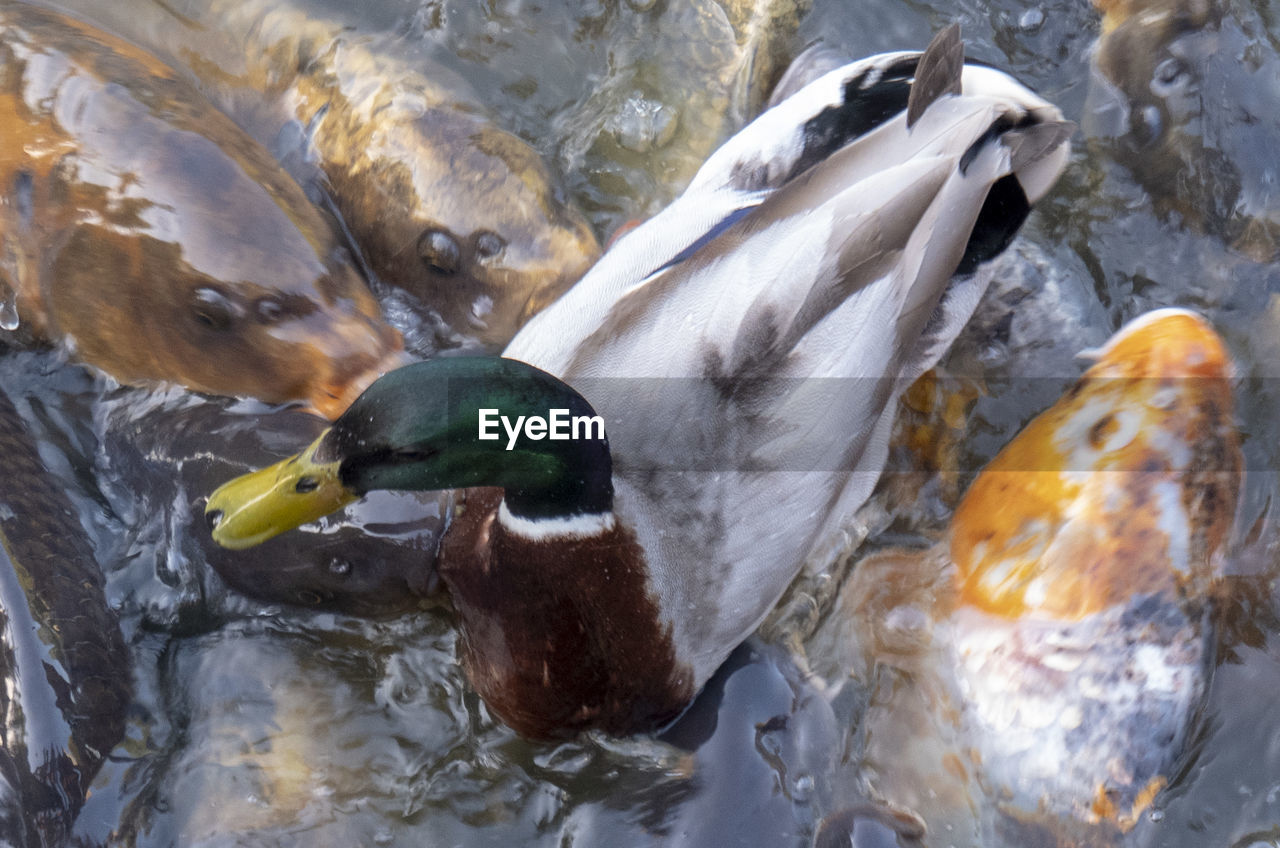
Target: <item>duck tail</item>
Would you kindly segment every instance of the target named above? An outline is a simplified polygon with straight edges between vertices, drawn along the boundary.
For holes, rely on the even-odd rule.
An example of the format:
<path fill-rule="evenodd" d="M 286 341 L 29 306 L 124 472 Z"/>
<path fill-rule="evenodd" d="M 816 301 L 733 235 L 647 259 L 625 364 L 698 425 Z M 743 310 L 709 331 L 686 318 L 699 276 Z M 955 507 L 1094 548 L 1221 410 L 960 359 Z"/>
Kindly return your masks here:
<path fill-rule="evenodd" d="M 960 167 L 962 174 L 984 148 L 996 144 L 1002 145 L 1008 156 L 1007 173 L 993 182 L 976 220 L 963 256 L 956 270 L 958 274 L 972 273 L 978 265 L 995 257 L 1008 246 L 1029 214 L 1032 206 L 1048 189 L 1061 171 L 1069 149 L 1066 142 L 1075 129 L 1074 123 L 1061 120 L 1042 121 L 1029 114 L 1022 119 L 1023 123 L 1013 124 L 1006 115 L 997 120 L 986 134 L 973 143 L 961 159 Z"/>
<path fill-rule="evenodd" d="M 964 47 L 960 35 L 960 25 L 954 23 L 936 35 L 919 59 L 915 72 L 915 78 L 908 95 L 906 123 L 908 128 L 912 127 L 930 105 L 944 95 L 959 95 L 962 90 L 962 78 L 964 67 Z"/>
<path fill-rule="evenodd" d="M 838 61 L 836 52 L 820 43 L 808 47 L 787 70 L 770 101 L 770 108 L 717 151 L 697 174 L 688 192 L 723 189 L 751 192 L 776 189 L 844 147 L 886 123 L 905 110 L 909 129 L 940 97 L 960 94 L 965 63 L 959 24 L 953 24 L 937 34 L 925 51 L 886 53 L 848 64 Z"/>
<path fill-rule="evenodd" d="M 1008 75 L 989 67 L 969 65 L 965 67 L 963 96 L 996 99 L 1019 106 L 1018 111 L 1004 111 L 966 149 L 957 163 L 960 178 L 988 183 L 989 188 L 973 222 L 962 255 L 951 278 L 938 295 L 932 285 L 912 290 L 909 309 L 928 308 L 931 313 L 905 363 L 902 375 L 905 384 L 933 365 L 945 352 L 973 312 L 989 282 L 991 271 L 982 267 L 1003 252 L 1014 239 L 1036 203 L 1047 192 L 1062 171 L 1070 151 L 1068 141 L 1076 126 Z"/>
<path fill-rule="evenodd" d="M 882 54 L 830 69 L 835 62 L 829 49 L 816 45 L 805 52 L 786 73 L 780 85 L 789 94 L 775 104 L 722 146 L 710 157 L 692 181 L 686 194 L 726 189 L 747 192 L 777 189 L 840 149 L 886 123 L 908 107 L 916 73 L 925 53 L 906 51 Z M 949 58 L 959 40 L 958 27 L 952 27 L 938 49 Z M 936 69 L 948 69 L 953 63 L 942 56 L 925 64 Z M 929 98 L 917 94 L 919 112 L 929 104 Z M 950 86 L 944 85 L 933 94 L 939 97 Z M 941 74 L 932 74 L 931 81 L 945 79 Z"/>
<path fill-rule="evenodd" d="M 959 24 L 953 24 L 937 34 L 924 51 L 887 53 L 838 66 L 835 51 L 819 43 L 808 47 L 787 70 L 770 102 L 770 108 L 717 151 L 697 174 L 687 193 L 722 190 L 749 192 L 776 190 L 842 148 L 879 129 L 905 110 L 907 130 L 913 128 L 929 108 L 946 97 L 963 94 L 1007 99 L 1026 106 L 1022 124 L 993 127 L 989 137 L 977 143 L 1003 138 L 1014 154 L 1013 166 L 1030 204 L 1046 193 L 1061 169 L 1068 151 L 1062 143 L 1074 130 L 1074 123 L 1063 121 L 1058 111 L 1005 73 L 978 63 L 966 63 Z M 1023 136 L 1015 150 L 1011 142 L 1019 135 Z"/>

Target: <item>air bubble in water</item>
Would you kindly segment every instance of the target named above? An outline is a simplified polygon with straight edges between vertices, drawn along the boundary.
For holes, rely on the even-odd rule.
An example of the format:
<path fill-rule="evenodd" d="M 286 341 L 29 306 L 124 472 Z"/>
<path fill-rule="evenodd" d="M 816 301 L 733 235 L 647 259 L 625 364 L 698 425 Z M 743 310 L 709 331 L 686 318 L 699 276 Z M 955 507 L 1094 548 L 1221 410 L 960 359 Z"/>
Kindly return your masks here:
<path fill-rule="evenodd" d="M 609 122 L 609 128 L 621 146 L 634 152 L 644 153 L 652 149 L 664 147 L 673 139 L 678 123 L 678 114 L 675 108 L 657 101 L 650 100 L 636 93 L 627 100 Z"/>

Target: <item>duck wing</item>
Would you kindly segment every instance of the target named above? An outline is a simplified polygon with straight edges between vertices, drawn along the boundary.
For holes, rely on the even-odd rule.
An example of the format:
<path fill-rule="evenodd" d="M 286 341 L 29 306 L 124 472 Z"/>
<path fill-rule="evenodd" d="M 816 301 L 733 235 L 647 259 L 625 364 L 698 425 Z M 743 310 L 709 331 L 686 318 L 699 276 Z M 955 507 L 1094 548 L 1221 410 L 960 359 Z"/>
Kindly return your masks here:
<path fill-rule="evenodd" d="M 563 298 L 525 327 L 505 353 L 558 374 L 576 386 L 604 417 L 613 447 L 617 505 L 644 543 L 661 607 L 682 612 L 671 621 L 676 641 L 700 678 L 757 625 L 802 565 L 869 496 L 884 464 L 897 396 L 935 362 L 971 314 L 990 277 L 985 261 L 1003 249 L 1064 164 L 1069 130 L 1057 109 L 997 70 L 957 62 L 949 36 L 937 56 L 889 53 L 822 76 L 758 119 L 711 157 L 684 196 L 624 239 Z M 927 80 L 923 93 L 912 96 L 918 70 Z"/>
<path fill-rule="evenodd" d="M 504 355 L 533 362 L 556 374 L 655 372 L 646 362 L 620 372 L 606 354 L 600 365 L 590 364 L 602 348 L 609 348 L 605 327 L 613 311 L 615 323 L 634 319 L 645 307 L 622 302 L 646 287 L 655 301 L 663 296 L 655 283 L 672 273 L 681 280 L 688 273 L 678 268 L 726 237 L 735 226 L 758 219 L 755 209 L 783 188 L 811 203 L 820 201 L 811 187 L 807 193 L 797 190 L 802 174 L 849 147 L 844 159 L 862 165 L 848 172 L 830 168 L 817 190 L 829 193 L 840 189 L 839 180 L 852 180 L 938 149 L 924 143 L 923 132 L 904 140 L 929 105 L 963 87 L 961 99 L 972 107 L 979 101 L 995 102 L 1008 122 L 1022 125 L 990 128 L 1009 144 L 1015 135 L 1037 132 L 1052 142 L 1039 158 L 1026 154 L 1014 169 L 1029 204 L 1045 192 L 1065 162 L 1068 128 L 1057 109 L 1003 73 L 987 67 L 962 64 L 958 27 L 942 32 L 925 52 L 900 52 L 871 57 L 827 73 L 760 116 L 710 157 L 683 195 L 661 213 L 619 240 L 591 271 L 559 301 L 540 314 L 512 342 Z M 974 231 L 975 246 L 987 235 L 1001 230 L 1011 236 L 1022 219 L 1013 214 L 998 214 L 993 224 Z M 941 145 L 960 155 L 978 138 L 950 137 Z M 993 255 L 1008 242 L 1004 239 L 977 258 Z M 879 199 L 868 195 L 863 206 L 873 210 Z M 926 83 L 921 89 L 914 86 L 918 68 Z M 785 207 L 804 215 L 804 206 L 793 203 Z"/>

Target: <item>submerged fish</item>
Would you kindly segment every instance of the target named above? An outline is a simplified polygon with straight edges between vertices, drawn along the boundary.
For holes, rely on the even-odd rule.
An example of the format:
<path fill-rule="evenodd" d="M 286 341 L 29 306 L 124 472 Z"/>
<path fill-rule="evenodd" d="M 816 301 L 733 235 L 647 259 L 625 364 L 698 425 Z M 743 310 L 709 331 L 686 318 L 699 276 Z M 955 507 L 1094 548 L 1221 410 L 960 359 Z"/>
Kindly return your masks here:
<path fill-rule="evenodd" d="M 800 22 L 813 5 L 811 0 L 686 0 L 676 3 L 628 3 L 594 12 L 583 9 L 578 30 L 606 27 L 612 34 L 607 61 L 592 69 L 595 80 L 555 124 L 561 154 L 598 215 L 608 214 L 612 229 L 630 219 L 652 217 L 683 191 L 716 148 L 766 107 L 766 98 L 791 59 Z M 846 64 L 852 57 L 844 56 L 827 70 Z"/>
<path fill-rule="evenodd" d="M 187 603 L 214 617 L 237 605 L 227 601 L 225 589 L 209 579 L 209 568 L 231 587 L 259 601 L 380 618 L 433 604 L 435 570 L 423 561 L 424 552 L 436 549 L 450 510 L 446 494 L 377 492 L 356 511 L 301 528 L 300 532 L 239 555 L 215 545 L 204 530 L 203 505 L 206 493 L 215 483 L 260 464 L 279 461 L 295 443 L 317 437 L 325 422 L 287 408 L 265 411 L 230 402 L 161 404 L 140 402 L 134 394 L 112 397 L 99 404 L 94 418 L 100 423 L 99 484 L 108 487 L 114 508 L 124 514 L 131 536 L 130 560 L 140 583 L 129 599 L 142 607 L 149 623 L 171 628 Z"/>
<path fill-rule="evenodd" d="M 378 304 L 335 242 L 329 227 L 298 186 L 263 149 L 164 64 L 127 43 L 67 17 L 19 3 L 0 2 L 0 292 L 9 322 L 29 339 L 64 340 L 76 355 L 126 382 L 165 380 L 210 393 L 254 396 L 270 402 L 302 400 L 327 416 L 336 416 L 381 370 L 402 360 L 400 335 L 382 320 Z"/>
<path fill-rule="evenodd" d="M 1184 763 L 1210 680 L 1217 642 L 1213 615 L 1243 464 L 1232 419 L 1231 362 L 1222 342 L 1202 318 L 1182 310 L 1159 310 L 1129 324 L 1092 354 L 1097 361 L 1056 403 L 1032 421 L 979 473 L 955 511 L 948 537 L 925 550 L 887 550 L 860 560 L 841 594 L 842 615 L 830 617 L 813 644 L 840 658 L 827 679 L 861 681 L 870 694 L 858 727 L 864 776 L 878 798 L 921 815 L 932 833 L 945 832 L 956 845 L 1097 845 L 1120 839 Z"/>
<path fill-rule="evenodd" d="M 1205 696 L 1213 656 L 1209 598 L 1220 573 L 1243 467 L 1238 437 L 1232 423 L 1231 360 L 1222 342 L 1202 318 L 1182 310 L 1158 310 L 1132 322 L 1094 353 L 1097 361 L 1059 402 L 1031 422 L 979 475 L 956 510 L 949 543 L 960 598 L 951 620 L 965 720 L 980 772 L 1003 810 L 1020 819 L 1052 818 L 1129 827 L 1167 781 L 1184 750 L 1195 711 Z"/>
<path fill-rule="evenodd" d="M 402 40 L 357 34 L 342 21 L 321 19 L 299 6 L 261 1 L 189 0 L 176 6 L 202 29 L 226 36 L 244 49 L 243 64 L 234 75 L 196 60 L 191 69 L 213 88 L 248 87 L 280 100 L 305 132 L 305 152 L 323 171 L 326 190 L 374 277 L 412 295 L 411 307 L 436 323 L 428 348 L 468 345 L 497 353 L 524 323 L 579 278 L 600 254 L 598 241 L 535 149 L 501 128 L 475 104 L 464 100 L 465 82 L 452 87 L 446 69 L 421 69 L 399 55 L 407 51 Z"/>
<path fill-rule="evenodd" d="M 24 421 L 4 391 L 0 390 L 0 465 L 5 471 L 0 491 L 0 813 L 0 844 L 64 845 L 96 773 L 123 735 L 132 686 L 130 659 L 115 613 L 109 608 L 94 551 L 77 520 L 73 505 L 45 468 Z"/>
<path fill-rule="evenodd" d="M 1255 260 L 1268 261 L 1280 256 L 1280 163 L 1274 153 L 1280 134 L 1280 91 L 1275 84 L 1280 58 L 1260 10 L 1253 4 L 1223 0 L 1093 0 L 1103 15 L 1085 124 L 1093 136 L 1113 139 L 1113 153 L 1150 195 L 1158 212 L 1176 215 L 1184 224 L 1220 237 Z"/>

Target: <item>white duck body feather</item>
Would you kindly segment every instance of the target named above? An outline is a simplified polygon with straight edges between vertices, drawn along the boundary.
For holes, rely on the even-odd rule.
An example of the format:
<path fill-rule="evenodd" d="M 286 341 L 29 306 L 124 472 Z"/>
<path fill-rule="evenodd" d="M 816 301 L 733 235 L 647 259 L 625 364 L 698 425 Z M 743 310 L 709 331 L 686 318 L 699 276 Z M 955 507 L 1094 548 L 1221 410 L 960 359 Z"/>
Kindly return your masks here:
<path fill-rule="evenodd" d="M 851 93 L 875 95 L 883 73 L 920 58 L 920 53 L 894 53 L 857 62 L 822 76 L 755 120 L 710 158 L 684 194 L 660 214 L 621 239 L 579 283 L 522 329 L 504 353 L 560 376 L 579 390 L 605 419 L 614 458 L 615 512 L 637 535 L 647 555 L 652 591 L 672 629 L 673 643 L 701 686 L 737 643 L 755 629 L 805 562 L 869 496 L 884 465 L 897 396 L 937 361 L 971 313 L 987 284 L 986 269 L 955 275 L 992 185 L 1014 173 L 1032 202 L 1047 190 L 1065 163 L 1068 130 L 1057 109 L 997 70 L 964 65 L 960 92 L 935 98 L 909 128 L 902 108 L 850 139 L 816 137 L 815 120 L 844 104 Z M 1030 145 L 1020 133 L 1035 125 L 1046 131 Z"/>

